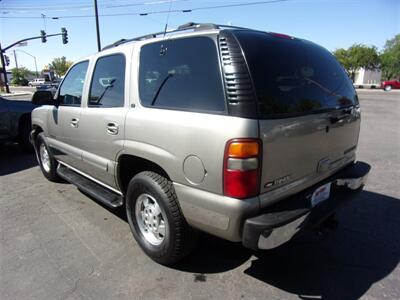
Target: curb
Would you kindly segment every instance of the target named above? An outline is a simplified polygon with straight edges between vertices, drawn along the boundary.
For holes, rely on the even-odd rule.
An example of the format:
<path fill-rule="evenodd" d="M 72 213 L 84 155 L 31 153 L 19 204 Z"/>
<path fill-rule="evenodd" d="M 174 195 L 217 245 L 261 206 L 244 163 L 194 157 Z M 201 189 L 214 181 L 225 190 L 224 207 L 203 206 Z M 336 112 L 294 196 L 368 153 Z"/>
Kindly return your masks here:
<path fill-rule="evenodd" d="M 389 94 L 392 93 L 400 93 L 400 89 L 393 89 L 390 91 L 388 91 L 388 92 L 381 89 L 356 89 L 357 92 L 363 91 L 364 92 L 381 93 Z"/>
<path fill-rule="evenodd" d="M 1 93 L 0 96 L 5 97 L 20 96 L 28 95 L 32 95 L 32 93 L 30 92 L 16 92 L 14 93 Z"/>

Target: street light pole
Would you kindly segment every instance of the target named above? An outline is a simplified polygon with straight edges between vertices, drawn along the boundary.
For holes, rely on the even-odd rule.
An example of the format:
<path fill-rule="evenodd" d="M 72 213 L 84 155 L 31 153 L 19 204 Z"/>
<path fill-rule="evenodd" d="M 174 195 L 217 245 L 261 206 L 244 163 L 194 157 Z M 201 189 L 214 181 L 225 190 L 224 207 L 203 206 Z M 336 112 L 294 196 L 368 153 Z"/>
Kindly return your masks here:
<path fill-rule="evenodd" d="M 40 77 L 39 76 L 38 73 L 37 64 L 36 57 L 33 56 L 35 64 L 36 78 Z"/>
<path fill-rule="evenodd" d="M 96 26 L 97 42 L 98 50 L 100 53 L 101 49 L 100 35 L 99 22 L 98 13 L 97 0 L 94 0 L 95 17 L 96 22 Z"/>
<path fill-rule="evenodd" d="M 38 73 L 37 64 L 36 57 L 33 55 L 27 52 L 20 49 L 17 49 L 13 51 L 17 51 L 22 52 L 30 56 L 34 59 L 35 64 L 36 78 L 38 78 Z"/>
<path fill-rule="evenodd" d="M 16 68 L 17 72 L 18 71 L 18 67 L 17 56 L 15 50 L 13 50 L 14 57 Z"/>

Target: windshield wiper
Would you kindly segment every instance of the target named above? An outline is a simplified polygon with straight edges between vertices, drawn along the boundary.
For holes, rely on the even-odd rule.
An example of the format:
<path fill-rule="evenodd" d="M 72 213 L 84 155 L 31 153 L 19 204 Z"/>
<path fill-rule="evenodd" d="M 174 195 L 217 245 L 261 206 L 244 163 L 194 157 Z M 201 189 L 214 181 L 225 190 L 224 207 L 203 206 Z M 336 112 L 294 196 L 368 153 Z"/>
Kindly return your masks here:
<path fill-rule="evenodd" d="M 153 106 L 154 106 L 155 103 L 163 87 L 168 80 L 169 79 L 174 76 L 174 73 L 173 72 L 169 72 L 167 76 L 164 78 L 156 92 L 155 96 L 154 96 L 152 101 L 150 105 Z"/>

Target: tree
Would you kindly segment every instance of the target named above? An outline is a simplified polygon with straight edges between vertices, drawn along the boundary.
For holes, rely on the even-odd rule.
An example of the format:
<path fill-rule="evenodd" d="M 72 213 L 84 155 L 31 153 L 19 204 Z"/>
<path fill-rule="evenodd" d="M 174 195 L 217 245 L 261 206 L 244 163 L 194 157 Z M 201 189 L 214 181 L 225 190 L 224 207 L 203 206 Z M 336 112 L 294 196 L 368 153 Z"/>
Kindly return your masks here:
<path fill-rule="evenodd" d="M 333 53 L 336 58 L 339 62 L 346 70 L 349 74 L 350 76 L 350 71 L 348 71 L 352 69 L 352 63 L 351 63 L 348 50 L 343 48 L 338 48 L 340 49 L 336 49 Z"/>
<path fill-rule="evenodd" d="M 48 68 L 55 71 L 55 72 L 58 76 L 62 76 L 66 73 L 69 68 L 73 63 L 72 61 L 67 61 L 65 56 L 61 56 L 63 57 L 55 58 L 54 58 L 52 62 L 48 65 Z"/>
<path fill-rule="evenodd" d="M 381 59 L 381 64 L 383 75 L 383 79 L 387 80 L 395 78 L 396 76 L 400 76 L 400 34 L 397 34 L 394 38 L 386 41 L 383 51 L 380 57 Z"/>
<path fill-rule="evenodd" d="M 13 76 L 12 80 L 12 84 L 18 85 L 22 85 L 24 86 L 28 84 L 28 77 L 33 75 L 33 72 L 29 71 L 27 68 L 23 67 L 19 67 L 18 69 L 16 68 L 11 69 L 12 76 Z"/>
<path fill-rule="evenodd" d="M 377 50 L 375 46 L 371 46 L 371 47 L 360 44 L 353 44 L 350 48 L 346 49 L 340 48 L 341 49 L 336 49 L 333 53 L 337 59 L 347 71 L 354 82 L 354 80 L 356 71 L 361 68 L 373 70 L 379 67 L 380 63 L 380 58 L 378 54 Z"/>

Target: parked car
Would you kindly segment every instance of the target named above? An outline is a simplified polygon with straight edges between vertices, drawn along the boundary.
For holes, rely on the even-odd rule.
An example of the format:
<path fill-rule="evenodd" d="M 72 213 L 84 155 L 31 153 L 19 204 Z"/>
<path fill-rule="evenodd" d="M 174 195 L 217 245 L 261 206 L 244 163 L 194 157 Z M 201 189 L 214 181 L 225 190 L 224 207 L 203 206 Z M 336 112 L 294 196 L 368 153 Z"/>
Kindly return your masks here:
<path fill-rule="evenodd" d="M 145 253 L 160 264 L 173 265 L 191 251 L 198 229 L 230 241 L 242 242 L 244 246 L 253 249 L 270 249 L 280 246 L 331 217 L 339 206 L 352 199 L 363 187 L 371 167 L 366 163 L 355 160 L 360 127 L 360 105 L 351 81 L 330 52 L 314 43 L 285 35 L 222 25 L 189 23 L 172 32 L 165 38 L 163 32 L 117 42 L 98 53 L 75 63 L 68 71 L 55 96 L 56 105 L 37 108 L 32 113 L 32 139 L 42 172 L 50 181 L 67 180 L 89 195 L 110 207 L 124 207 L 134 237 Z"/>
<path fill-rule="evenodd" d="M 38 86 L 46 83 L 46 82 L 45 78 L 36 78 L 28 82 L 28 85 L 31 87 Z"/>
<path fill-rule="evenodd" d="M 31 113 L 33 109 L 37 107 L 37 105 L 35 105 L 30 101 L 10 100 L 0 97 L 0 143 L 9 142 L 9 141 L 18 142 L 21 147 L 26 150 L 32 150 L 32 146 L 29 140 L 29 135 L 31 131 Z"/>
<path fill-rule="evenodd" d="M 58 86 L 58 84 L 56 83 L 49 83 L 51 82 L 47 83 L 36 86 L 36 90 L 39 91 L 50 91 L 54 96 L 57 90 Z"/>
<path fill-rule="evenodd" d="M 381 85 L 381 88 L 386 91 L 389 91 L 393 89 L 400 89 L 400 78 L 393 80 L 383 81 Z"/>

